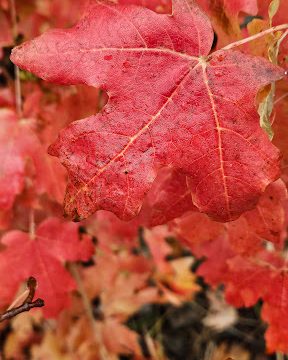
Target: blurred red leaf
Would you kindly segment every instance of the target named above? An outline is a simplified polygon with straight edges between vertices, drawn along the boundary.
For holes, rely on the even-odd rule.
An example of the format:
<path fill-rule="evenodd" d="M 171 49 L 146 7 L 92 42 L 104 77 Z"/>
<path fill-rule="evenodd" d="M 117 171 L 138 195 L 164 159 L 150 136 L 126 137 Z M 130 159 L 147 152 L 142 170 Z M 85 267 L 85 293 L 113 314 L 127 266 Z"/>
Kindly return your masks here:
<path fill-rule="evenodd" d="M 281 248 L 286 235 L 286 228 L 287 222 L 286 218 L 287 196 L 287 191 L 283 182 L 279 180 L 267 187 L 265 192 L 260 199 L 258 204 L 255 209 L 244 213 L 241 217 L 234 221 L 224 224 L 218 223 L 208 218 L 206 215 L 198 213 L 189 213 L 178 219 L 173 222 L 173 228 L 182 239 L 187 246 L 194 250 L 200 244 L 216 239 L 220 237 L 227 237 L 231 247 L 238 253 L 247 254 L 255 253 L 263 248 L 263 240 L 269 241 Z"/>
<path fill-rule="evenodd" d="M 8 232 L 2 237 L 1 242 L 6 247 L 0 254 L 0 268 L 1 304 L 4 305 L 10 303 L 20 284 L 30 276 L 34 277 L 38 280 L 37 297 L 43 298 L 45 302 L 44 314 L 49 317 L 56 316 L 61 310 L 69 305 L 69 292 L 75 288 L 75 282 L 67 271 L 63 266 L 66 261 L 88 260 L 93 253 L 93 247 L 90 238 L 84 237 L 81 241 L 79 238 L 77 225 L 72 223 L 65 223 L 56 218 L 49 218 L 38 226 L 36 233 L 35 240 L 27 233 L 20 231 L 12 231 Z"/>

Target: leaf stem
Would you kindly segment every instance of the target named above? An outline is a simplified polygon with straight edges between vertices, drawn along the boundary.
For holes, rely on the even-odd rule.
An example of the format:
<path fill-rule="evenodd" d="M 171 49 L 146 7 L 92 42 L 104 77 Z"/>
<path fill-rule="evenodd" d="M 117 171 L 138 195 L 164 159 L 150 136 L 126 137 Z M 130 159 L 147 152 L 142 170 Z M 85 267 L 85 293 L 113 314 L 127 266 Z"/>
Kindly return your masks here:
<path fill-rule="evenodd" d="M 274 106 L 278 103 L 285 99 L 288 95 L 288 92 L 285 93 L 281 96 L 275 100 L 274 105 Z"/>
<path fill-rule="evenodd" d="M 20 75 L 20 71 L 18 67 L 19 66 L 14 65 L 15 83 L 15 99 L 17 115 L 18 115 L 19 119 L 21 119 L 23 115 L 22 106 L 21 86 Z M 10 10 L 12 25 L 12 30 L 14 42 L 15 45 L 18 35 L 18 29 L 17 16 L 16 11 L 15 0 L 10 0 Z"/>
<path fill-rule="evenodd" d="M 76 282 L 77 286 L 77 288 L 82 299 L 86 314 L 91 326 L 94 337 L 96 342 L 99 347 L 99 350 L 100 360 L 109 360 L 109 355 L 103 343 L 101 334 L 100 329 L 97 325 L 97 323 L 94 317 L 92 308 L 91 303 L 88 297 L 82 281 L 81 277 L 79 273 L 78 267 L 76 263 L 69 263 L 69 269 L 72 275 Z"/>
<path fill-rule="evenodd" d="M 20 307 L 12 308 L 12 309 L 5 312 L 4 314 L 0 315 L 0 322 L 2 322 L 5 320 L 10 319 L 23 312 L 25 312 L 29 311 L 33 308 L 39 307 L 43 307 L 45 305 L 43 300 L 39 298 L 34 301 L 30 303 L 25 303 L 19 306 Z"/>
<path fill-rule="evenodd" d="M 220 52 L 220 51 L 233 49 L 233 48 L 241 46 L 247 43 L 258 39 L 262 37 L 277 31 L 286 30 L 288 29 L 288 24 L 281 24 L 283 25 L 276 26 L 263 31 L 259 33 L 246 38 L 235 42 L 228 45 L 221 49 L 214 52 L 213 54 Z"/>
<path fill-rule="evenodd" d="M 10 319 L 23 312 L 29 311 L 33 308 L 39 307 L 43 307 L 45 305 L 44 300 L 43 300 L 39 298 L 34 301 L 33 300 L 35 293 L 37 282 L 35 278 L 31 277 L 27 280 L 27 287 L 29 291 L 28 295 L 20 306 L 15 307 L 12 305 L 9 307 L 7 311 L 0 315 L 0 322 L 2 322 L 5 320 Z"/>

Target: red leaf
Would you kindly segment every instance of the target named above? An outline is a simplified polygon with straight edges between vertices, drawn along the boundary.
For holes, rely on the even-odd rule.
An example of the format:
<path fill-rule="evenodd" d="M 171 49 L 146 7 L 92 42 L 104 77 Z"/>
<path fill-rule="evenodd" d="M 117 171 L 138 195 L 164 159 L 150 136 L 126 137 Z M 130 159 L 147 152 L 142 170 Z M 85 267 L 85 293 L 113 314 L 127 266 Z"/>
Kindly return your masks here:
<path fill-rule="evenodd" d="M 23 143 L 27 142 L 27 137 L 22 135 L 17 123 L 17 119 L 14 112 L 6 109 L 1 109 L 0 116 L 1 125 L 0 140 L 1 145 L 0 150 L 0 209 L 5 211 L 10 210 L 14 202 L 15 198 L 22 190 L 24 186 L 25 160 L 25 155 L 23 152 Z"/>
<path fill-rule="evenodd" d="M 197 274 L 203 277 L 207 283 L 213 286 L 217 286 L 220 284 L 226 283 L 228 279 L 227 278 L 229 274 L 229 267 L 227 261 L 234 257 L 235 255 L 234 251 L 232 250 L 228 240 L 223 236 L 213 241 L 202 244 L 199 248 L 195 247 L 194 253 L 199 257 L 205 257 L 207 260 L 197 269 Z"/>
<path fill-rule="evenodd" d="M 10 46 L 13 42 L 13 38 L 10 24 L 9 23 L 9 17 L 3 12 L 1 8 L 0 9 L 0 54 L 0 60 L 2 57 L 2 47 L 6 46 Z"/>
<path fill-rule="evenodd" d="M 134 359 L 139 359 L 143 358 L 142 355 L 141 349 L 139 345 L 138 334 L 127 327 L 121 324 L 112 318 L 108 318 L 102 326 L 102 331 L 103 341 L 108 351 L 112 353 L 119 354 L 133 354 Z"/>
<path fill-rule="evenodd" d="M 187 185 L 187 177 L 170 168 L 164 168 L 159 171 L 159 173 L 147 195 L 138 218 L 143 225 L 150 226 L 154 226 L 164 224 L 176 218 L 181 216 L 188 211 L 194 210 L 195 211 L 199 210 L 193 205 L 191 191 Z"/>
<path fill-rule="evenodd" d="M 218 12 L 225 11 L 228 15 L 233 16 L 238 16 L 239 12 L 244 12 L 251 15 L 256 15 L 257 13 L 258 8 L 257 4 L 257 0 L 235 0 L 226 2 L 225 0 L 216 0 L 212 1 L 208 0 L 198 0 L 198 3 L 208 12 L 213 10 L 215 11 L 215 13 L 218 8 Z"/>
<path fill-rule="evenodd" d="M 191 266 L 193 263 L 193 258 L 191 257 L 178 258 L 171 261 L 167 261 L 167 256 L 172 254 L 172 247 L 168 244 L 167 240 L 172 234 L 167 230 L 166 226 L 159 226 L 150 231 L 149 229 L 144 232 L 144 239 L 148 246 L 155 268 L 155 273 L 154 277 L 156 282 L 169 302 L 179 305 L 183 299 L 190 299 L 192 294 L 199 290 L 199 286 L 195 282 L 195 276 L 191 270 Z"/>
<path fill-rule="evenodd" d="M 114 2 L 123 5 L 137 5 L 144 6 L 152 10 L 162 13 L 162 12 L 167 13 L 171 12 L 171 0 L 119 0 Z"/>
<path fill-rule="evenodd" d="M 269 326 L 265 334 L 266 344 L 267 350 L 272 353 L 273 352 L 279 352 L 288 353 L 288 339 L 286 330 L 288 326 L 287 316 L 287 274 L 286 277 L 285 282 L 283 278 L 282 296 L 284 300 L 283 303 L 286 307 L 276 308 L 268 303 L 264 304 L 262 312 L 262 317 L 264 321 L 268 322 Z M 278 294 L 274 294 L 274 296 L 279 298 Z"/>
<path fill-rule="evenodd" d="M 5 218 L 13 206 L 17 196 L 21 194 L 24 190 L 29 190 L 33 195 L 47 193 L 52 198 L 61 202 L 63 198 L 66 181 L 66 175 L 64 170 L 55 159 L 47 156 L 46 147 L 41 144 L 33 129 L 33 121 L 26 119 L 18 119 L 14 111 L 3 108 L 0 112 L 1 129 L 0 134 L 0 207 L 1 217 Z"/>
<path fill-rule="evenodd" d="M 235 221 L 228 224 L 228 228 L 229 240 L 233 248 L 240 253 L 252 253 L 258 250 L 262 247 L 263 240 L 269 241 L 275 244 L 278 248 L 283 245 L 283 241 L 286 235 L 286 228 L 287 223 L 286 219 L 287 191 L 284 183 L 280 179 L 274 183 L 269 185 L 259 201 L 255 209 L 247 212 Z"/>
<path fill-rule="evenodd" d="M 269 185 L 257 204 L 256 208 L 243 214 L 241 217 L 234 221 L 224 224 L 213 221 L 203 214 L 197 213 L 189 213 L 173 222 L 174 229 L 186 244 L 193 250 L 200 244 L 222 237 L 227 237 L 233 250 L 243 254 L 252 254 L 262 249 L 264 240 L 272 242 L 278 247 L 282 244 L 286 234 L 286 216 L 285 212 L 287 201 L 287 193 L 285 185 L 280 179 L 274 183 Z"/>
<path fill-rule="evenodd" d="M 3 108 L 0 112 L 1 129 L 0 134 L 0 211 L 8 212 L 11 209 L 17 196 L 22 192 L 25 186 L 29 188 L 28 174 L 31 169 L 33 185 L 36 186 L 38 193 L 44 192 L 43 185 L 41 180 L 41 172 L 36 170 L 44 169 L 47 170 L 43 164 L 43 160 L 44 151 L 35 135 L 31 130 L 31 123 L 26 119 L 19 120 L 14 111 Z M 31 159 L 33 164 L 31 164 Z"/>
<path fill-rule="evenodd" d="M 258 261 L 254 259 L 250 260 L 237 256 L 229 260 L 228 261 L 228 273 L 229 273 L 227 282 L 226 297 L 229 302 L 235 306 L 240 307 L 246 306 L 247 307 L 252 306 L 262 297 L 267 293 L 270 276 L 269 262 L 262 264 L 259 260 L 260 256 L 257 257 Z"/>
<path fill-rule="evenodd" d="M 174 0 L 173 5 L 173 16 L 159 15 L 144 8 L 100 5 L 92 5 L 87 14 L 75 27 L 69 30 L 53 30 L 34 40 L 14 49 L 11 59 L 19 66 L 49 81 L 64 84 L 84 84 L 103 87 L 109 94 L 109 101 L 101 114 L 73 123 L 61 132 L 57 141 L 50 149 L 50 153 L 59 157 L 68 170 L 70 178 L 65 203 L 65 212 L 76 218 L 84 218 L 99 209 L 111 210 L 122 219 L 130 219 L 139 212 L 142 202 L 160 168 L 169 165 L 190 177 L 190 186 L 195 206 L 218 221 L 228 221 L 236 218 L 243 212 L 254 207 L 259 197 L 269 183 L 278 177 L 278 153 L 260 127 L 257 113 L 254 106 L 254 99 L 258 89 L 268 83 L 282 77 L 285 73 L 261 58 L 253 57 L 234 51 L 219 51 L 207 59 L 213 39 L 213 32 L 209 22 L 196 6 L 187 1 Z"/>
<path fill-rule="evenodd" d="M 182 217 L 173 221 L 172 225 L 174 230 L 184 243 L 187 246 L 192 249 L 199 244 L 205 243 L 215 239 L 225 232 L 225 226 L 221 223 L 216 222 L 210 219 L 204 214 L 199 213 L 195 212 L 191 212 L 186 214 Z"/>
<path fill-rule="evenodd" d="M 86 238 L 79 242 L 78 227 L 75 223 L 64 223 L 56 218 L 50 218 L 40 224 L 37 230 L 35 239 L 31 239 L 28 234 L 21 231 L 12 231 L 8 232 L 3 236 L 1 241 L 6 247 L 4 251 L 0 252 L 0 272 L 1 304 L 4 305 L 10 303 L 20 284 L 30 276 L 34 276 L 38 280 L 37 297 L 43 298 L 45 302 L 44 314 L 49 317 L 56 316 L 61 310 L 69 305 L 69 292 L 75 288 L 75 283 L 73 279 L 63 266 L 65 261 L 88 260 L 93 252 L 93 247 L 90 239 Z"/>
<path fill-rule="evenodd" d="M 242 38 L 241 33 L 240 24 L 239 13 L 243 12 L 252 15 L 256 15 L 258 9 L 257 4 L 257 0 L 235 0 L 231 1 L 221 0 L 198 0 L 197 2 L 201 7 L 209 16 L 213 25 L 213 28 L 217 34 L 217 46 L 218 48 L 223 46 L 234 40 Z"/>
<path fill-rule="evenodd" d="M 204 277 L 205 281 L 212 286 L 225 285 L 225 292 L 227 301 L 237 307 L 254 306 L 261 298 L 264 303 L 262 310 L 262 317 L 268 324 L 266 335 L 267 347 L 270 352 L 279 351 L 288 352 L 287 319 L 288 289 L 287 262 L 283 257 L 283 241 L 286 237 L 287 219 L 284 211 L 287 206 L 287 195 L 283 182 L 278 181 L 269 186 L 259 202 L 257 208 L 244 214 L 236 221 L 226 224 L 222 224 L 211 221 L 205 215 L 197 213 L 188 214 L 181 219 L 174 221 L 176 225 L 175 229 L 196 256 L 205 260 L 197 270 L 197 274 Z M 267 251 L 267 244 L 262 242 L 265 239 L 275 243 L 274 250 L 270 245 L 271 250 Z M 242 254 L 237 254 L 235 250 Z"/>
<path fill-rule="evenodd" d="M 152 265 L 150 261 L 141 256 L 136 256 L 125 252 L 120 253 L 116 255 L 102 251 L 97 254 L 97 262 L 95 266 L 89 267 L 84 270 L 84 282 L 90 299 L 100 296 L 101 304 L 101 310 L 104 314 L 105 318 L 112 317 L 126 321 L 128 317 L 142 307 L 145 303 L 158 301 L 158 293 L 157 288 L 148 286 L 147 282 L 151 274 Z"/>
<path fill-rule="evenodd" d="M 283 260 L 280 255 L 266 252 L 263 252 L 256 257 L 251 259 L 235 258 L 229 261 L 229 278 L 227 285 L 226 295 L 229 302 L 237 306 L 249 306 L 254 305 L 261 297 L 264 302 L 262 310 L 262 319 L 267 322 L 269 326 L 265 336 L 267 343 L 267 348 L 269 352 L 281 351 L 285 353 L 288 351 L 288 343 L 287 328 L 288 324 L 287 319 L 288 293 L 287 262 Z"/>

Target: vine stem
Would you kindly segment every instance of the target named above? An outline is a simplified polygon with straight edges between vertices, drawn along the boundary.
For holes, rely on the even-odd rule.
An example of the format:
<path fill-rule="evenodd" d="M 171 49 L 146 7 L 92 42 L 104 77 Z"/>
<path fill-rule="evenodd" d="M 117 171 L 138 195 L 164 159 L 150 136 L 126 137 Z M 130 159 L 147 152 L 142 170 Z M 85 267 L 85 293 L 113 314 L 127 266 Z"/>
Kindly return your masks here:
<path fill-rule="evenodd" d="M 281 24 L 283 25 L 276 26 L 263 31 L 259 33 L 244 39 L 237 41 L 226 46 L 221 49 L 214 52 L 213 55 L 216 53 L 221 52 L 219 51 L 234 49 L 232 48 L 238 47 L 252 41 L 257 40 L 257 39 L 270 34 L 277 31 L 287 30 L 288 28 L 288 24 Z"/>
<path fill-rule="evenodd" d="M 15 83 L 15 98 L 16 108 L 17 114 L 20 120 L 23 117 L 22 104 L 21 88 L 20 73 L 18 66 L 14 65 Z M 14 44 L 16 44 L 16 40 L 18 36 L 18 29 L 17 16 L 16 11 L 15 0 L 10 0 L 10 10 L 12 25 L 12 32 L 13 34 Z"/>
<path fill-rule="evenodd" d="M 69 269 L 72 275 L 76 282 L 77 286 L 77 290 L 78 290 L 83 302 L 84 308 L 88 319 L 90 323 L 93 334 L 96 342 L 99 347 L 99 351 L 100 359 L 103 360 L 107 360 L 111 359 L 103 343 L 102 338 L 100 331 L 100 329 L 93 315 L 93 311 L 91 305 L 91 303 L 88 297 L 84 286 L 76 263 L 69 263 Z"/>

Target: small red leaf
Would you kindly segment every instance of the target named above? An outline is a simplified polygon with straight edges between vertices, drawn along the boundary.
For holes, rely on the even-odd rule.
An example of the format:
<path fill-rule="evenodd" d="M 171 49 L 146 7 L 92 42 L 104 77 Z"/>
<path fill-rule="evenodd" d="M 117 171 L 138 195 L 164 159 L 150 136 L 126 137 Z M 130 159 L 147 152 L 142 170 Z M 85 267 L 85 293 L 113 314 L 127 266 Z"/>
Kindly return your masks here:
<path fill-rule="evenodd" d="M 186 244 L 193 249 L 199 244 L 211 241 L 220 237 L 226 237 L 229 241 L 232 248 L 237 252 L 243 254 L 252 254 L 262 249 L 264 240 L 274 243 L 278 248 L 282 246 L 286 233 L 285 224 L 286 226 L 286 213 L 287 191 L 284 183 L 280 179 L 274 183 L 269 185 L 257 204 L 256 208 L 243 214 L 241 217 L 234 221 L 224 224 L 213 221 L 203 214 L 192 212 L 188 213 L 181 218 L 177 219 L 173 222 L 174 229 Z"/>
<path fill-rule="evenodd" d="M 31 239 L 28 234 L 21 231 L 12 231 L 8 232 L 3 236 L 1 241 L 6 247 L 0 254 L 0 272 L 1 304 L 4 305 L 11 302 L 20 284 L 31 276 L 35 277 L 38 283 L 37 296 L 45 300 L 44 314 L 49 317 L 56 316 L 61 310 L 69 305 L 69 292 L 75 288 L 75 282 L 71 276 L 63 266 L 65 261 L 88 260 L 93 253 L 93 247 L 89 238 L 85 238 L 81 241 L 79 240 L 78 227 L 75 223 L 64 223 L 56 218 L 49 218 L 38 226 L 35 239 Z"/>

